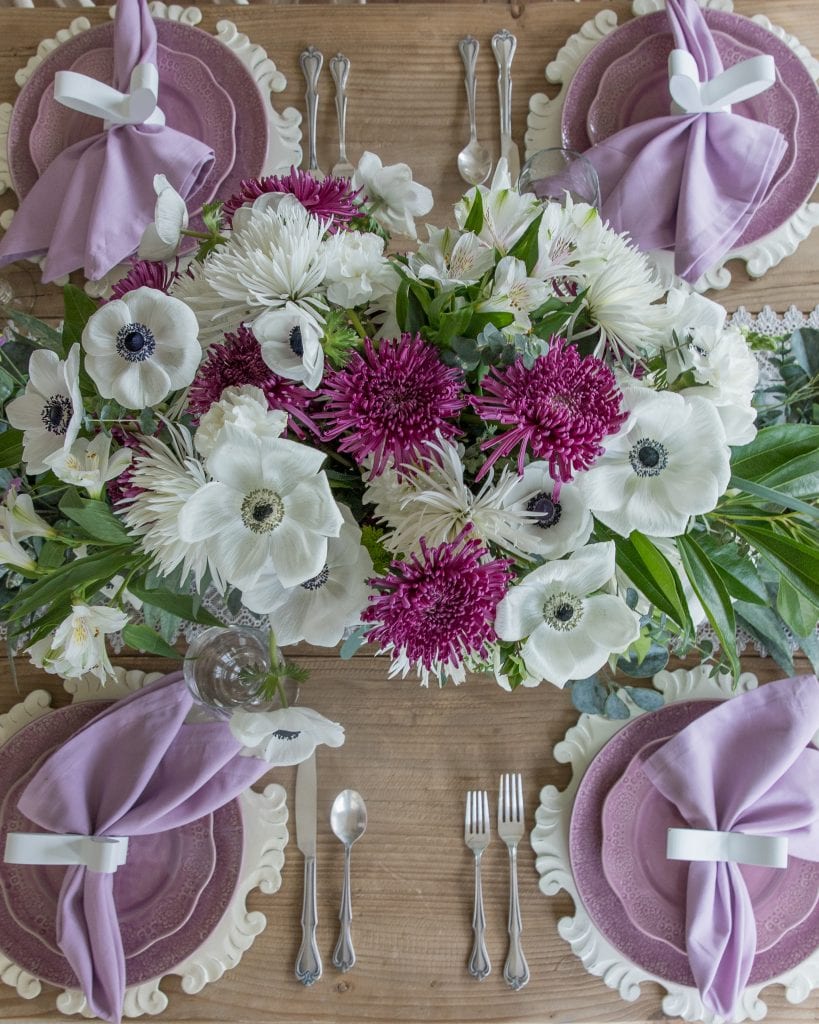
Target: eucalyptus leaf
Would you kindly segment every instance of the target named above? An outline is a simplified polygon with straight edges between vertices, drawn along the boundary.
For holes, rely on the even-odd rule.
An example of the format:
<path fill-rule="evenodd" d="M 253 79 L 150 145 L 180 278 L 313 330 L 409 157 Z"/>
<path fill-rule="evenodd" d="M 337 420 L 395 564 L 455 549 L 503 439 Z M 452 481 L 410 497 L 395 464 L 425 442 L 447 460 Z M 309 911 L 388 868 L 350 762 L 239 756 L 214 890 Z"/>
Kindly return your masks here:
<path fill-rule="evenodd" d="M 341 646 L 339 654 L 342 660 L 350 660 L 354 655 L 366 642 L 366 635 L 370 627 L 367 625 L 362 625 L 358 627 L 346 638 Z"/>
<path fill-rule="evenodd" d="M 653 688 L 626 686 L 624 688 L 633 703 L 643 710 L 648 711 L 652 711 L 656 710 L 664 705 L 664 698 L 662 694 Z"/>
<path fill-rule="evenodd" d="M 622 655 L 616 661 L 617 668 L 625 674 L 635 678 L 651 678 L 666 667 L 669 660 L 669 650 L 658 643 L 653 643 L 644 658 L 639 659 L 635 652 L 627 652 L 628 656 Z"/>
<path fill-rule="evenodd" d="M 607 718 L 614 720 L 624 720 L 631 717 L 628 707 L 622 699 L 617 694 L 612 692 L 606 699 L 604 707 L 604 713 Z"/>
<path fill-rule="evenodd" d="M 571 697 L 573 705 L 579 712 L 595 715 L 603 715 L 607 692 L 596 676 L 592 676 L 585 679 L 573 681 L 571 685 Z"/>

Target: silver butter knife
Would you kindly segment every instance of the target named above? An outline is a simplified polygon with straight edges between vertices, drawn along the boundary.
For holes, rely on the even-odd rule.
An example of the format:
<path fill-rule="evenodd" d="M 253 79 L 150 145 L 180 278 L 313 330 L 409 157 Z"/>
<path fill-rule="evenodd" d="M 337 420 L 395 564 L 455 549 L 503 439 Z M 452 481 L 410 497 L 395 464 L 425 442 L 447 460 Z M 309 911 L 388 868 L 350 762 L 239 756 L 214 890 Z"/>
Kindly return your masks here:
<path fill-rule="evenodd" d="M 304 857 L 304 889 L 301 921 L 302 929 L 302 940 L 296 961 L 295 972 L 297 979 L 307 986 L 314 984 L 322 975 L 322 964 L 316 940 L 317 912 L 316 907 L 316 822 L 317 800 L 316 760 L 315 752 L 307 760 L 299 764 L 297 772 L 295 802 L 297 844 Z"/>
<path fill-rule="evenodd" d="M 516 36 L 505 29 L 494 34 L 491 41 L 491 47 L 498 66 L 498 87 L 500 114 L 500 130 L 501 156 L 506 158 L 512 183 L 516 182 L 520 174 L 520 158 L 517 144 L 512 139 L 511 106 L 512 90 L 511 67 L 517 44 Z"/>

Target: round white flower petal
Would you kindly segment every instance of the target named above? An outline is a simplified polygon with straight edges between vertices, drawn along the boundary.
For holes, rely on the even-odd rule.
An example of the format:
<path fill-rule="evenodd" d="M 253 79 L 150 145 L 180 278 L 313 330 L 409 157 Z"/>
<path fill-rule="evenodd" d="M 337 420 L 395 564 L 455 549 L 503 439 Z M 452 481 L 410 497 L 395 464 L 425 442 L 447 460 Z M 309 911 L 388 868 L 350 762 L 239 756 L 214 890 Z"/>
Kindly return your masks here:
<path fill-rule="evenodd" d="M 284 587 L 293 587 L 319 574 L 325 565 L 327 554 L 327 537 L 314 534 L 307 534 L 289 518 L 285 518 L 269 535 L 268 544 L 275 569 Z"/>
<path fill-rule="evenodd" d="M 519 640 L 532 634 L 543 622 L 543 612 L 544 600 L 542 587 L 526 584 L 525 580 L 520 584 L 510 588 L 498 606 L 494 626 L 499 639 L 510 641 Z"/>
<path fill-rule="evenodd" d="M 240 509 L 242 500 L 237 492 L 217 481 L 212 481 L 205 484 L 187 499 L 179 514 L 179 534 L 184 541 L 190 543 L 204 541 L 217 532 L 235 530 L 241 523 Z"/>
<path fill-rule="evenodd" d="M 325 455 L 316 448 L 282 438 L 266 443 L 262 455 L 262 467 L 265 481 L 282 496 L 289 494 L 299 481 L 318 474 L 325 460 Z"/>
<path fill-rule="evenodd" d="M 568 638 L 542 623 L 529 637 L 521 648 L 521 655 L 527 670 L 534 677 L 544 680 L 562 688 L 568 680 L 575 677 L 576 667 L 576 660 L 568 642 Z"/>
<path fill-rule="evenodd" d="M 338 506 L 333 497 L 326 475 L 322 473 L 306 481 L 299 482 L 288 494 L 283 497 L 286 514 L 306 528 L 329 536 L 338 534 L 343 521 Z"/>
<path fill-rule="evenodd" d="M 620 653 L 637 640 L 640 634 L 639 617 L 621 599 L 609 594 L 595 594 L 585 598 L 584 605 L 585 627 L 594 635 L 595 641 L 606 649 L 606 658 L 610 652 Z"/>
<path fill-rule="evenodd" d="M 213 449 L 207 461 L 208 471 L 222 483 L 239 492 L 246 493 L 257 487 L 262 479 L 269 483 L 269 476 L 263 470 L 264 458 L 261 442 L 257 437 L 227 426 L 223 429 L 221 442 Z"/>

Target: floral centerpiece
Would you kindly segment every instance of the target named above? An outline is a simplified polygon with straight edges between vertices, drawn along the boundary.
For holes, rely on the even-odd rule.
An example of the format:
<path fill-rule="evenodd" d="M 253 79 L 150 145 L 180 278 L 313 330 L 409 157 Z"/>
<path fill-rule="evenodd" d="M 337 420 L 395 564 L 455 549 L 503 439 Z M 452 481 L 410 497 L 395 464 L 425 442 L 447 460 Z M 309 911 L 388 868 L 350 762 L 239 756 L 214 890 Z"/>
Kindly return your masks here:
<path fill-rule="evenodd" d="M 692 653 L 738 675 L 737 628 L 762 641 L 790 672 L 794 639 L 817 664 L 819 429 L 814 423 L 818 345 L 811 331 L 785 339 L 752 337 L 727 324 L 724 308 L 700 296 L 662 287 L 648 259 L 583 204 L 544 202 L 515 190 L 502 162 L 490 186 L 471 189 L 454 208 L 455 228 L 434 228 L 412 252 L 387 253 L 389 231 L 415 236 L 415 218 L 430 212 L 432 197 L 403 164 L 388 168 L 366 153 L 353 178 L 316 180 L 304 172 L 245 182 L 241 192 L 205 209 L 206 233 L 189 232 L 184 201 L 158 175 L 156 220 L 144 236 L 140 256 L 100 302 L 67 285 L 64 323 L 57 329 L 12 310 L 0 356 L 6 427 L 0 438 L 5 498 L 0 513 L 3 610 L 8 637 L 48 672 L 108 674 L 105 637 L 116 631 L 134 648 L 170 656 L 180 619 L 209 626 L 220 620 L 202 598 L 215 590 L 227 616 L 244 607 L 269 618 L 277 644 L 338 645 L 346 657 L 365 642 L 390 659 L 390 674 L 461 683 L 468 672 L 489 672 L 505 687 L 571 683 L 577 706 L 617 717 L 627 710 L 609 682 L 611 669 L 648 678 L 674 653 Z M 644 707 L 659 695 L 634 687 Z"/>

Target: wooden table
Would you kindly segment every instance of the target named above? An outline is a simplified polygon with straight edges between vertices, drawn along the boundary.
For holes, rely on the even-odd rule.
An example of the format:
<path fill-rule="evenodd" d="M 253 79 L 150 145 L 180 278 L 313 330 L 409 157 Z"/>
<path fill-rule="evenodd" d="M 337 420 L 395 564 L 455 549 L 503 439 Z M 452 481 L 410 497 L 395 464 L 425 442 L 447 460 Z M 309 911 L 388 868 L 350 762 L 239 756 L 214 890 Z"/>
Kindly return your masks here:
<path fill-rule="evenodd" d="M 388 682 L 385 661 L 360 655 L 348 663 L 313 649 L 300 659 L 312 672 L 307 702 L 348 728 L 345 747 L 319 753 L 319 814 L 325 822 L 334 793 L 350 785 L 367 798 L 371 824 L 354 855 L 353 893 L 358 964 L 344 977 L 329 966 L 318 985 L 306 991 L 292 975 L 299 938 L 302 868 L 294 843 L 288 850 L 281 891 L 273 897 L 254 892 L 249 908 L 267 913 L 269 926 L 236 968 L 195 998 L 182 994 L 171 979 L 163 985 L 172 1000 L 162 1022 L 280 1023 L 463 1021 L 645 1022 L 661 1018 L 660 991 L 647 985 L 640 1000 L 629 1005 L 587 973 L 556 932 L 557 921 L 573 909 L 566 895 L 548 899 L 539 892 L 531 849 L 521 847 L 521 902 L 532 981 L 523 991 L 511 993 L 500 976 L 506 949 L 507 862 L 504 846 L 495 838 L 483 861 L 491 976 L 481 985 L 470 979 L 463 967 L 471 945 L 472 862 L 462 840 L 463 795 L 471 787 L 494 789 L 501 771 L 523 771 L 530 822 L 543 784 L 566 785 L 569 770 L 553 761 L 550 751 L 576 717 L 568 697 L 548 686 L 508 695 L 487 679 L 471 679 L 461 688 L 422 690 L 412 680 Z M 298 52 L 311 42 L 328 54 L 341 50 L 352 59 L 348 148 L 354 160 L 365 147 L 378 151 L 386 163 L 405 159 L 438 199 L 431 222 L 444 223 L 461 188 L 454 157 L 466 138 L 465 101 L 456 41 L 469 31 L 481 40 L 478 99 L 481 137 L 497 147 L 495 70 L 488 44 L 491 33 L 506 25 L 519 36 L 514 69 L 514 129 L 522 143 L 528 95 L 536 91 L 556 91 L 544 81 L 544 68 L 567 37 L 604 6 L 627 16 L 626 2 L 551 3 L 409 4 L 356 7 L 287 7 L 205 8 L 205 28 L 228 16 L 255 41 L 262 43 L 290 82 L 280 104 L 303 106 Z M 764 280 L 752 281 L 737 267 L 733 288 L 719 296 L 729 309 L 796 306 L 807 311 L 819 302 L 819 233 Z M 43 7 L 33 10 L 0 10 L 0 100 L 14 100 L 13 74 L 39 43 L 81 13 L 95 23 L 106 20 L 105 11 L 62 11 Z M 319 833 L 319 945 L 328 966 L 336 936 L 343 850 L 325 826 Z M 764 9 L 819 54 L 819 28 L 813 0 L 769 0 Z M 16 692 L 7 669 L 0 671 L 0 713 L 38 686 L 50 690 L 57 705 L 68 699 L 56 681 L 20 662 Z M 17 998 L 9 987 L 0 984 L 0 1020 L 20 1022 L 56 1021 L 53 990 L 28 1003 Z M 31 298 L 38 314 L 56 316 L 59 309 L 57 290 L 34 285 L 31 274 L 23 268 L 12 275 L 18 295 Z M 817 1020 L 815 997 L 794 1009 L 775 988 L 769 995 L 769 1019 L 780 1024 Z M 324 167 L 332 163 L 335 132 L 325 83 L 319 158 Z M 782 675 L 773 663 L 750 657 L 742 664 L 765 681 Z M 142 657 L 118 662 L 143 669 L 166 668 L 168 663 Z M 758 0 L 737 0 L 736 10 L 750 15 L 764 7 Z M 293 794 L 294 770 L 272 773 Z"/>

